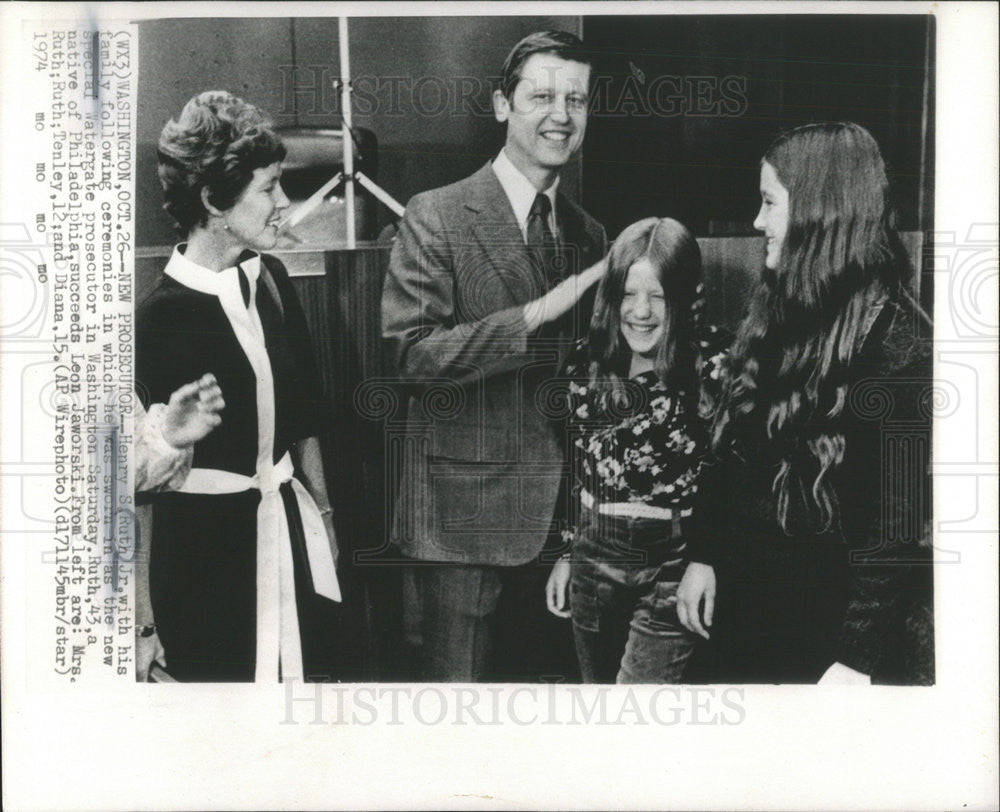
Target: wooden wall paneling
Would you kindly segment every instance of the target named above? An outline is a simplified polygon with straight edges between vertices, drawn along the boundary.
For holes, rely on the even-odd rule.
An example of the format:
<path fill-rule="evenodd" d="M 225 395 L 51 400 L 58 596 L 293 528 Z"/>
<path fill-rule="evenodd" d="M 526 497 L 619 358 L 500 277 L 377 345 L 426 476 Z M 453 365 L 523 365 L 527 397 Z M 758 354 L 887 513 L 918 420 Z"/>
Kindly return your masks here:
<path fill-rule="evenodd" d="M 381 246 L 325 253 L 325 275 L 294 278 L 313 335 L 324 393 L 327 400 L 328 430 L 323 440 L 331 500 L 341 552 L 341 572 L 344 591 L 343 625 L 336 631 L 344 647 L 345 678 L 368 680 L 406 679 L 407 662 L 402 629 L 402 573 L 396 553 L 386 547 L 391 497 L 387 495 L 383 423 L 366 414 L 356 401 L 357 388 L 363 381 L 383 376 L 380 309 L 382 283 L 389 251 Z"/>

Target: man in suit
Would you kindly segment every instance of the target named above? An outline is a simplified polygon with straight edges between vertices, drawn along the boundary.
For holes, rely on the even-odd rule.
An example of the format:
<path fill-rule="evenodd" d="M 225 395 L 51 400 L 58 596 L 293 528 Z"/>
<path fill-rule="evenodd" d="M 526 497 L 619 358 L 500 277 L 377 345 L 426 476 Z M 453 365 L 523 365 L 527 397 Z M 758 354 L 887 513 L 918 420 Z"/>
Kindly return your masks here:
<path fill-rule="evenodd" d="M 544 593 L 536 559 L 546 539 L 563 476 L 562 452 L 551 422 L 550 383 L 567 348 L 586 328 L 589 316 L 580 300 L 602 273 L 606 242 L 604 228 L 558 190 L 558 173 L 583 143 L 591 65 L 579 39 L 565 32 L 539 32 L 522 39 L 509 54 L 493 101 L 496 120 L 506 124 L 506 142 L 498 157 L 471 176 L 452 185 L 419 194 L 409 202 L 392 254 L 383 296 L 383 332 L 392 359 L 409 386 L 406 441 L 401 458 L 393 536 L 405 554 L 419 562 L 417 577 L 423 600 L 424 678 L 436 680 L 476 681 L 488 675 L 495 631 L 490 621 L 504 592 L 523 605 L 536 600 L 543 615 Z M 532 632 L 506 628 L 507 639 Z M 523 670 L 505 677 L 529 678 Z"/>

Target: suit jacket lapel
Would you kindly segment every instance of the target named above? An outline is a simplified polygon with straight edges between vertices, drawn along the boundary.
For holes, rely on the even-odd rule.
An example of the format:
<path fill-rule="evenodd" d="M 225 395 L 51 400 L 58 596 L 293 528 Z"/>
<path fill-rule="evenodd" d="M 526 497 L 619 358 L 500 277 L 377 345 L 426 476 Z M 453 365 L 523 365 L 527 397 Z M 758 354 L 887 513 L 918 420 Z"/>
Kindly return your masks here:
<path fill-rule="evenodd" d="M 508 199 L 489 162 L 471 178 L 473 190 L 465 204 L 475 215 L 472 228 L 481 250 L 510 294 L 511 304 L 524 304 L 524 291 L 535 289 L 541 284 L 541 292 L 545 290 L 544 281 L 539 279 L 531 261 L 530 255 Z"/>
<path fill-rule="evenodd" d="M 560 191 L 558 195 L 557 216 L 560 232 L 560 241 L 563 254 L 568 263 L 566 277 L 580 272 L 599 258 L 591 256 L 595 249 L 590 237 L 587 233 L 584 221 L 577 207 L 573 204 Z"/>
<path fill-rule="evenodd" d="M 557 209 L 561 248 L 564 257 L 567 262 L 566 277 L 577 274 L 600 259 L 603 246 L 598 238 L 587 230 L 586 221 L 581 209 L 560 192 L 558 196 Z M 570 321 L 563 323 L 562 337 L 564 340 L 560 342 L 559 363 L 561 367 L 575 340 L 586 335 L 592 312 L 597 285 L 585 293 L 565 318 Z"/>

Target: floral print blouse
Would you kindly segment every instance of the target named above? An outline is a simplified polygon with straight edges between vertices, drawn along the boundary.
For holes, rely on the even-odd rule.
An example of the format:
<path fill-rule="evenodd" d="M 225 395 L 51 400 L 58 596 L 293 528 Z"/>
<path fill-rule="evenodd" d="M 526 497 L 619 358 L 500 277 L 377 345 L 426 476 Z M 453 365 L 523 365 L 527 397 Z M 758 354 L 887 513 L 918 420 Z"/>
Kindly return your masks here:
<path fill-rule="evenodd" d="M 661 382 L 654 371 L 644 372 L 624 383 L 624 396 L 616 401 L 594 392 L 589 380 L 587 344 L 583 340 L 574 347 L 564 365 L 562 377 L 568 387 L 566 407 L 568 414 L 566 444 L 578 491 L 581 487 L 601 503 L 633 502 L 671 510 L 674 516 L 689 516 L 708 445 L 708 426 L 695 408 L 687 408 L 686 403 L 698 404 L 698 392 L 690 399 Z M 701 329 L 702 387 L 712 401 L 717 400 L 721 387 L 720 376 L 725 353 L 722 335 L 714 326 Z M 562 537 L 569 542 L 575 534 L 575 522 L 563 521 Z"/>

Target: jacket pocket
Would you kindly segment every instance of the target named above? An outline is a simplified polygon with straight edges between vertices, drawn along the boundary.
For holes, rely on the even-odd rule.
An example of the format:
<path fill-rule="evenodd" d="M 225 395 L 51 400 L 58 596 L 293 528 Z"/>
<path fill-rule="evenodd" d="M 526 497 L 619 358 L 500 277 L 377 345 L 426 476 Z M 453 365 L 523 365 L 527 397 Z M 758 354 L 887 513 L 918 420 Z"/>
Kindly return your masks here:
<path fill-rule="evenodd" d="M 516 448 L 509 431 L 504 428 L 471 426 L 437 425 L 432 430 L 431 457 L 469 462 L 500 463 L 513 461 L 516 457 Z"/>

